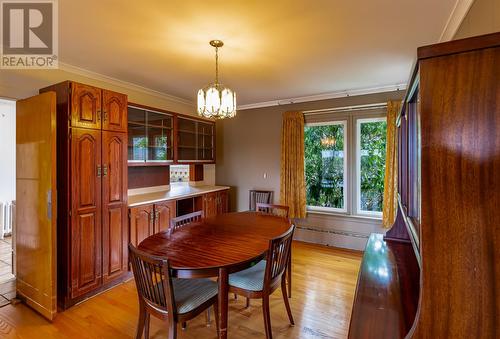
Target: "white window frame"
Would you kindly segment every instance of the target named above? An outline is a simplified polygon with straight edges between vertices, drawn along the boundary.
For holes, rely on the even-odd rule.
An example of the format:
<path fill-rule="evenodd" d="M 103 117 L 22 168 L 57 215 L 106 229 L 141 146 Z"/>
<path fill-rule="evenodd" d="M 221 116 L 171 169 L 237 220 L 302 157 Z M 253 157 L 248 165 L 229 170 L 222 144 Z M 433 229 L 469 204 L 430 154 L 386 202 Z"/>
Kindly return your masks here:
<path fill-rule="evenodd" d="M 347 178 L 347 166 L 348 160 L 347 145 L 349 140 L 348 129 L 347 131 L 348 123 L 348 119 L 340 119 L 338 120 L 333 120 L 326 122 L 320 122 L 306 123 L 304 127 L 324 126 L 339 125 L 343 125 L 344 138 L 344 142 L 343 153 L 344 157 L 343 176 L 343 189 L 344 195 L 343 208 L 325 207 L 317 206 L 313 206 L 307 205 L 307 210 L 310 211 L 347 214 L 348 210 L 347 207 L 349 199 L 349 194 Z M 304 160 L 305 163 L 305 157 Z"/>
<path fill-rule="evenodd" d="M 356 160 L 355 179 L 355 197 L 356 201 L 355 206 L 356 206 L 355 213 L 356 215 L 377 218 L 382 218 L 382 212 L 372 211 L 365 211 L 361 209 L 361 153 L 360 149 L 361 139 L 361 123 L 380 122 L 386 122 L 388 118 L 384 117 L 377 117 L 375 118 L 355 118 L 356 130 L 356 135 L 355 156 Z"/>

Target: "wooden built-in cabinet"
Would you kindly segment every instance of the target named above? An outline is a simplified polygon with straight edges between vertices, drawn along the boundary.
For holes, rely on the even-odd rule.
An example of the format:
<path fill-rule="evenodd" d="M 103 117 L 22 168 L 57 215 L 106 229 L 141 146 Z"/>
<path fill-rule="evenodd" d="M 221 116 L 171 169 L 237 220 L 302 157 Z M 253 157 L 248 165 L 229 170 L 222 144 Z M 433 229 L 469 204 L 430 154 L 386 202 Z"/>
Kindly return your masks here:
<path fill-rule="evenodd" d="M 123 225 L 128 225 L 127 214 L 127 164 L 126 166 L 127 139 L 126 134 L 116 132 L 102 131 L 102 193 L 103 263 L 103 283 L 110 281 L 127 272 L 128 248 L 127 250 L 128 236 L 127 228 Z"/>
<path fill-rule="evenodd" d="M 165 201 L 152 204 L 148 204 L 130 208 L 129 212 L 130 232 L 130 243 L 136 246 L 144 239 L 151 235 L 159 232 L 168 230 L 171 218 L 176 216 L 176 201 Z"/>
<path fill-rule="evenodd" d="M 102 195 L 101 191 L 102 185 L 101 154 L 101 132 L 97 130 L 72 128 L 71 133 L 71 163 L 70 170 L 71 185 L 74 195 L 69 192 L 72 203 L 70 220 L 71 220 L 70 240 L 71 248 L 71 263 L 70 267 L 71 277 L 70 298 L 76 298 L 100 286 L 102 274 L 101 269 L 102 241 L 102 224 L 101 220 L 102 206 Z"/>
<path fill-rule="evenodd" d="M 136 246 L 143 240 L 154 233 L 154 204 L 148 204 L 135 207 L 131 207 L 129 210 L 130 236 L 130 243 Z"/>
<path fill-rule="evenodd" d="M 228 189 L 207 193 L 197 196 L 164 201 L 151 204 L 147 204 L 130 207 L 129 212 L 130 242 L 136 246 L 142 241 L 149 236 L 156 233 L 168 230 L 171 219 L 177 216 L 188 214 L 197 211 L 203 211 L 204 217 L 210 217 L 228 212 Z"/>
<path fill-rule="evenodd" d="M 219 191 L 218 193 L 218 197 L 217 214 L 221 214 L 226 213 L 228 212 L 229 204 L 229 191 L 227 190 L 223 190 L 225 191 Z"/>
<path fill-rule="evenodd" d="M 60 308 L 65 309 L 82 300 L 128 277 L 127 263 L 128 259 L 127 176 L 127 95 L 70 81 L 66 81 L 40 90 L 41 93 L 51 91 L 56 92 L 57 110 L 57 191 L 58 209 L 57 241 L 58 263 L 58 303 Z"/>
<path fill-rule="evenodd" d="M 159 109 L 137 104 L 129 104 L 128 109 L 128 158 L 129 166 L 157 166 L 174 164 L 215 163 L 215 123 L 209 120 L 190 117 Z"/>
<path fill-rule="evenodd" d="M 391 338 L 495 338 L 499 337 L 500 283 L 500 242 L 498 223 L 500 219 L 500 155 L 500 33 L 486 35 L 418 48 L 418 59 L 397 122 L 398 144 L 398 204 L 396 220 L 385 236 L 373 234 L 368 242 L 359 274 L 349 333 L 350 339 Z"/>
<path fill-rule="evenodd" d="M 64 82 L 65 87 L 67 83 L 70 97 L 70 114 L 68 117 L 71 121 L 71 127 L 87 128 L 100 130 L 100 129 L 119 132 L 127 132 L 127 97 L 126 95 L 95 87 L 74 82 Z"/>
<path fill-rule="evenodd" d="M 155 216 L 154 229 L 155 233 L 168 230 L 170 224 L 170 220 L 176 216 L 176 206 L 175 201 L 164 201 L 166 202 L 156 203 L 155 206 Z"/>
<path fill-rule="evenodd" d="M 101 130 L 102 91 L 101 89 L 91 86 L 72 82 L 68 82 L 69 98 L 71 104 L 68 118 L 71 120 L 71 127 L 77 127 L 95 129 Z"/>
<path fill-rule="evenodd" d="M 127 101 L 127 96 L 123 94 L 107 90 L 103 90 L 102 95 L 103 108 L 102 117 L 103 121 L 102 125 L 103 125 L 102 129 L 105 130 L 119 132 L 127 132 L 127 108 L 128 110 Z"/>
<path fill-rule="evenodd" d="M 220 214 L 227 213 L 228 209 L 228 190 L 223 190 L 225 191 L 220 191 L 208 193 L 204 195 L 204 210 L 204 217 L 211 217 Z"/>
<path fill-rule="evenodd" d="M 203 200 L 203 206 L 204 216 L 207 217 L 211 217 L 217 215 L 218 209 L 217 192 L 212 192 L 204 195 Z"/>

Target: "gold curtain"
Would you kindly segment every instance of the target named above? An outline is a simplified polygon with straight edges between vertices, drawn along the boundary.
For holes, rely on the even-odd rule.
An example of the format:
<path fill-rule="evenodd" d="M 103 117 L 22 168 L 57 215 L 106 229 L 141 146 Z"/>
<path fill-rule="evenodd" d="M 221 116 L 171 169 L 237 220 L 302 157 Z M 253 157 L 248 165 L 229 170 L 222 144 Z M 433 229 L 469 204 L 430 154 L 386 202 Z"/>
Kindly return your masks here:
<path fill-rule="evenodd" d="M 383 213 L 383 218 L 382 223 L 384 228 L 390 228 L 395 221 L 397 208 L 397 184 L 398 180 L 397 155 L 397 133 L 396 120 L 401 107 L 401 101 L 389 101 L 387 105 L 387 126 L 386 149 L 386 163 L 384 184 Z"/>
<path fill-rule="evenodd" d="M 305 218 L 306 214 L 306 199 L 305 184 L 304 161 L 304 117 L 302 112 L 287 112 L 283 114 L 281 137 L 281 163 L 280 190 L 281 204 L 288 206 L 290 210 L 290 218 Z"/>

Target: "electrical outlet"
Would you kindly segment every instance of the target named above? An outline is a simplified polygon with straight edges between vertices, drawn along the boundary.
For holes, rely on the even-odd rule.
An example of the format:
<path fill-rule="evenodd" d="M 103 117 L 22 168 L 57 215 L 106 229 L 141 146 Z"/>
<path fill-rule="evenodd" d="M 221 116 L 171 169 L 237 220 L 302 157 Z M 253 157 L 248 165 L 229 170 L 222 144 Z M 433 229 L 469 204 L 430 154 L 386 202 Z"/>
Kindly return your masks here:
<path fill-rule="evenodd" d="M 267 174 L 265 171 L 263 174 L 263 178 L 266 179 L 267 179 Z"/>

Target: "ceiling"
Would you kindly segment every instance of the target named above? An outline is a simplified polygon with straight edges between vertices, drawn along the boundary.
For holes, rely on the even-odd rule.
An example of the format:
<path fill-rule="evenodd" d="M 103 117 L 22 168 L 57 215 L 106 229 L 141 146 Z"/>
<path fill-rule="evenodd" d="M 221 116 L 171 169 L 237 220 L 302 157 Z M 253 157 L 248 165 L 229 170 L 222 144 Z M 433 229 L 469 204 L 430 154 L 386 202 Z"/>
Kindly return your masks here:
<path fill-rule="evenodd" d="M 214 49 L 207 43 L 212 39 L 221 39 L 226 43 L 220 52 L 220 81 L 237 92 L 239 105 L 343 91 L 396 85 L 407 81 L 418 46 L 438 42 L 457 0 L 355 0 L 217 1 L 191 0 L 177 1 L 153 0 L 146 1 L 100 0 L 59 0 L 59 54 L 61 62 L 195 102 L 197 89 L 213 81 L 214 75 Z"/>

